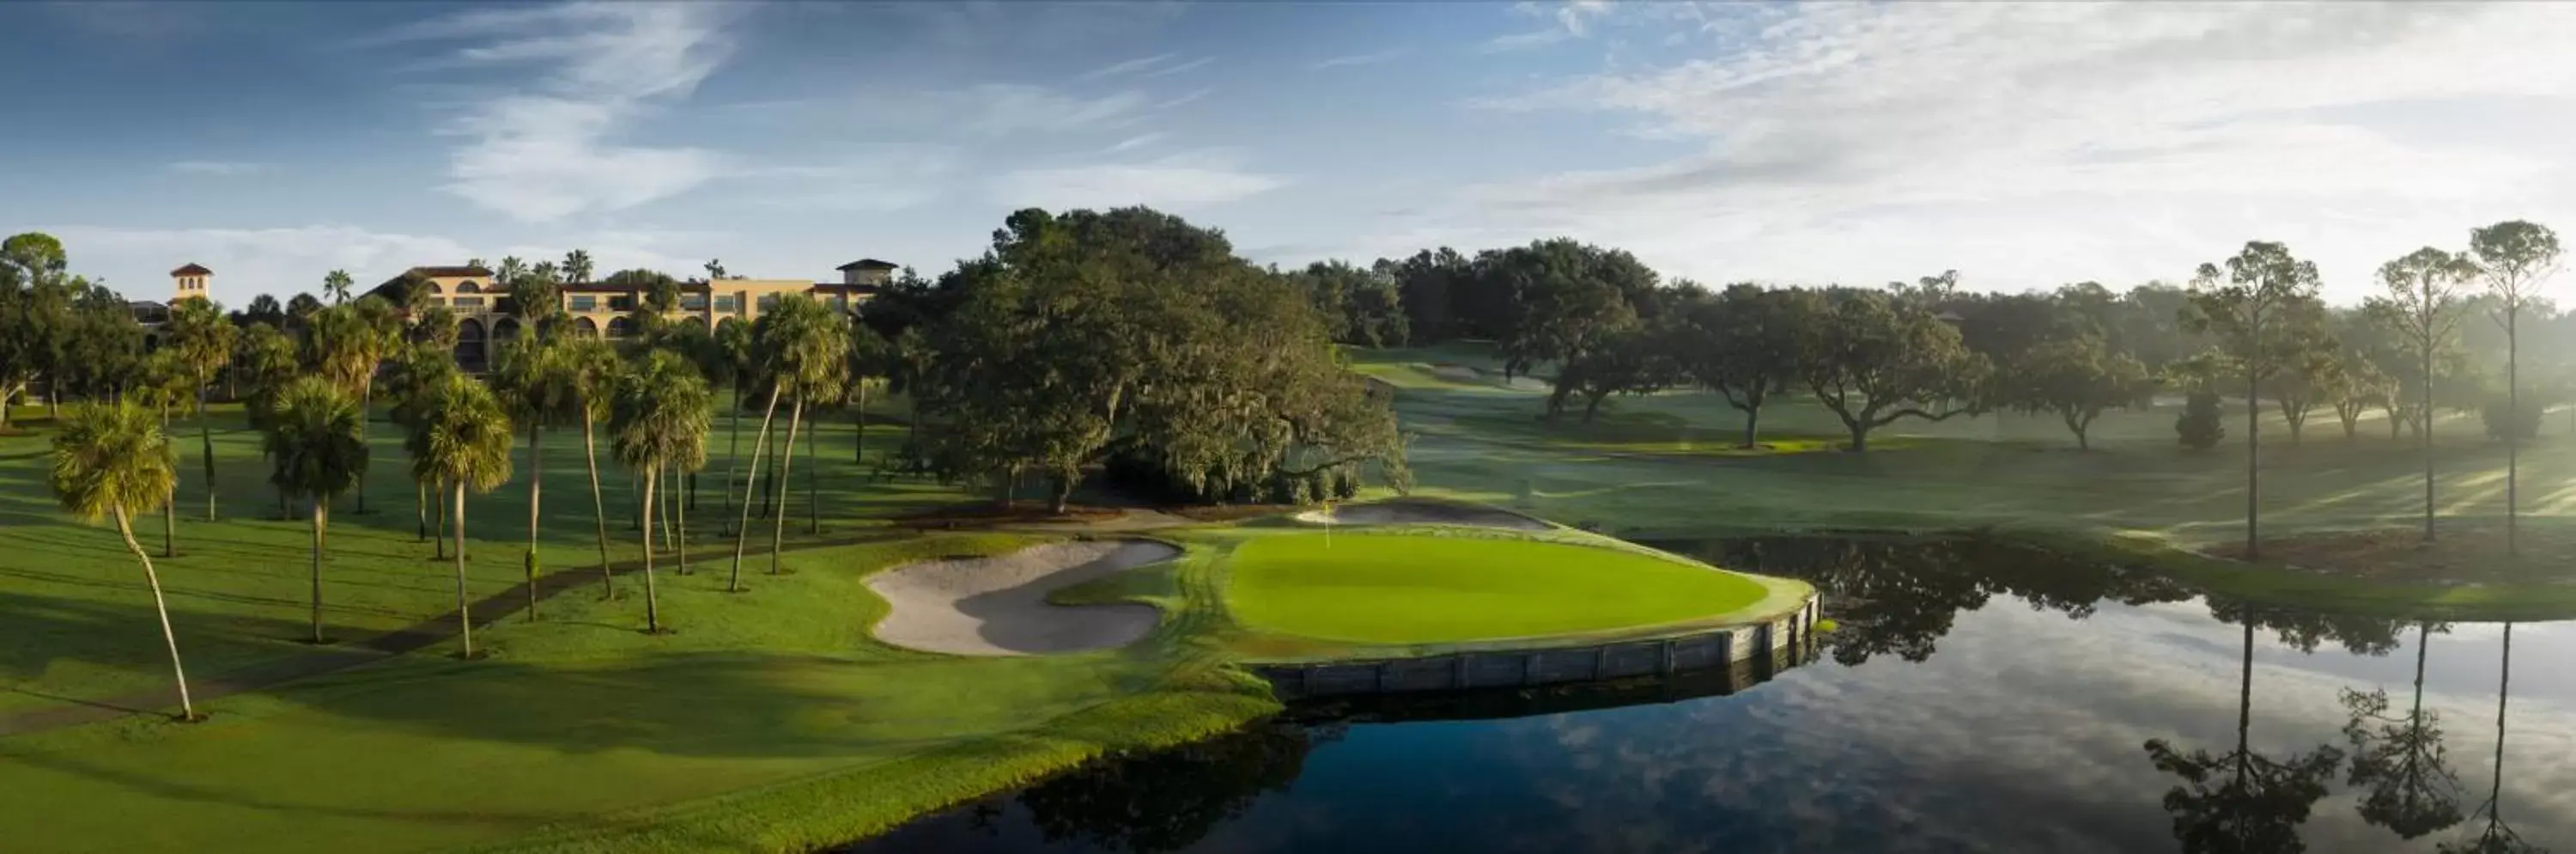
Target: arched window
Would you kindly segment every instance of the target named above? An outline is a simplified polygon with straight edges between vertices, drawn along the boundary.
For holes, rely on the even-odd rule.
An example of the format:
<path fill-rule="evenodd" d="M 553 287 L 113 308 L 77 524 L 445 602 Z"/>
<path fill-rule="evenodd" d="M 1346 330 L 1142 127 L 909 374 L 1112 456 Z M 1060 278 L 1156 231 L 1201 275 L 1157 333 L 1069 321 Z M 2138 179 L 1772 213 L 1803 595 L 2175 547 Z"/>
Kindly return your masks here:
<path fill-rule="evenodd" d="M 471 373 L 478 373 L 484 370 L 487 363 L 487 351 L 484 325 L 479 320 L 468 317 L 460 320 L 458 324 L 458 337 L 454 352 L 455 360 L 461 370 Z"/>
<path fill-rule="evenodd" d="M 442 295 L 445 293 L 440 286 L 433 281 L 424 283 L 428 291 L 431 295 Z"/>
<path fill-rule="evenodd" d="M 520 325 L 514 318 L 504 317 L 499 319 L 494 323 L 492 333 L 495 340 L 509 340 L 514 339 L 519 335 Z"/>
<path fill-rule="evenodd" d="M 481 293 L 481 289 L 476 282 L 469 280 L 460 283 L 457 287 L 456 292 L 460 294 L 472 294 Z"/>
<path fill-rule="evenodd" d="M 597 338 L 600 332 L 597 325 L 590 317 L 575 317 L 573 325 L 573 329 L 576 335 L 586 338 Z"/>
<path fill-rule="evenodd" d="M 633 331 L 631 322 L 624 316 L 611 318 L 607 326 L 607 336 L 612 339 L 620 339 L 630 336 Z"/>

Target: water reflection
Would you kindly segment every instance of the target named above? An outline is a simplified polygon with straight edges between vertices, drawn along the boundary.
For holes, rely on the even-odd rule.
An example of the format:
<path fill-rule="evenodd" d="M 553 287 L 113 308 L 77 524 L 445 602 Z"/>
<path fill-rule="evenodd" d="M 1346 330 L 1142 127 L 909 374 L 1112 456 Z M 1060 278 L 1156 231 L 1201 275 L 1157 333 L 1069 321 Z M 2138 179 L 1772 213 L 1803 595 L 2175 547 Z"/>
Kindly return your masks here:
<path fill-rule="evenodd" d="M 1238 817 L 1259 795 L 1285 791 L 1299 775 L 1306 755 L 1319 744 L 1338 740 L 1343 728 L 1336 724 L 1302 726 L 1275 720 L 1260 722 L 1238 732 L 1172 750 L 1091 765 L 1024 790 L 1014 800 L 1048 843 L 1071 842 L 1140 854 L 1179 851 L 1199 841 L 1220 824 Z M 988 826 L 1004 817 L 1000 805 L 988 802 L 977 807 Z"/>
<path fill-rule="evenodd" d="M 2393 716 L 2387 691 L 2344 688 L 2339 695 L 2351 716 L 2343 731 L 2353 751 L 2346 783 L 2366 790 L 2358 812 L 2367 821 L 2409 840 L 2452 827 L 2464 820 L 2459 810 L 2460 780 L 2448 761 L 2439 711 L 2424 707 L 2424 676 L 2431 634 L 2448 631 L 2447 624 L 2416 623 L 2417 647 L 2408 711 Z"/>
<path fill-rule="evenodd" d="M 1603 685 L 1564 695 L 1387 698 L 1310 707 L 1225 740 L 1097 766 L 857 845 L 853 851 L 1066 852 L 1717 852 L 1802 851 L 2441 854 L 2541 851 L 2576 835 L 2576 679 L 2548 668 L 2511 673 L 2516 642 L 2546 658 L 2576 650 L 2576 625 L 2449 624 L 2305 614 L 2202 599 L 2160 578 L 1980 541 L 1762 540 L 1654 545 L 1818 583 L 1839 630 L 1819 638 L 1829 659 L 1731 683 Z M 2481 727 L 2461 725 L 2495 715 L 2494 742 Z M 2508 695 L 2516 738 L 2504 739 Z"/>
<path fill-rule="evenodd" d="M 2504 821 L 2502 812 L 2506 759 L 2507 702 L 2510 688 L 2512 643 L 2514 624 L 2508 623 L 2503 626 L 2497 694 L 2496 743 L 2489 799 L 2477 810 L 2485 819 L 2483 830 L 2470 840 L 2458 843 L 2446 843 L 2439 847 L 2440 854 L 2538 854 L 2546 850 L 2525 840 Z"/>
<path fill-rule="evenodd" d="M 2327 784 L 2344 758 L 2335 746 L 2321 744 L 2307 750 L 2272 756 L 2250 749 L 2255 624 L 2248 622 L 2244 626 L 2235 749 L 2215 756 L 2204 750 L 2182 752 L 2163 739 L 2148 739 L 2144 749 L 2156 769 L 2180 777 L 2182 782 L 2166 792 L 2161 803 L 2172 816 L 2172 832 L 2186 854 L 2250 854 L 2254 852 L 2293 854 L 2307 850 L 2297 828 L 2308 819 L 2312 805 L 2327 794 Z"/>

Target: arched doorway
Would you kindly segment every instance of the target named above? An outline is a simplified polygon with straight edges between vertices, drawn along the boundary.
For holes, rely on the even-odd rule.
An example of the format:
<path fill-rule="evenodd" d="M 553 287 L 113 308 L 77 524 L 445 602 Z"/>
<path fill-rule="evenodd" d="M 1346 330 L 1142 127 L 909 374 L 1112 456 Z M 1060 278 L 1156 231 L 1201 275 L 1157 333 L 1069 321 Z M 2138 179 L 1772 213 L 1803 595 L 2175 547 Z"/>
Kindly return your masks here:
<path fill-rule="evenodd" d="M 514 318 L 505 316 L 496 320 L 492 328 L 492 336 L 496 345 L 516 339 L 520 331 L 520 323 Z"/>
<path fill-rule="evenodd" d="M 454 350 L 456 362 L 460 369 L 469 373 L 483 373 L 488 363 L 488 354 L 485 330 L 481 321 L 470 317 L 459 320 L 457 343 Z"/>
<path fill-rule="evenodd" d="M 573 333 L 581 337 L 588 338 L 599 338 L 599 328 L 592 318 L 586 317 L 576 317 L 572 325 Z"/>
<path fill-rule="evenodd" d="M 612 340 L 621 340 L 633 334 L 633 326 L 628 318 L 621 316 L 610 319 L 606 329 L 607 337 Z"/>

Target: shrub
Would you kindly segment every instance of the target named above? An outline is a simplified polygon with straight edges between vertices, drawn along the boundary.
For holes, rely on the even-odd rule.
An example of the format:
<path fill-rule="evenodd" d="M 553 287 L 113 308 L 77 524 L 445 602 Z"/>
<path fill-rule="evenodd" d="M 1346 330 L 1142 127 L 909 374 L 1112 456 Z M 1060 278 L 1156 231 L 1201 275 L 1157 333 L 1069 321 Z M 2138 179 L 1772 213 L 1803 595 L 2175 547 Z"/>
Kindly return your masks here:
<path fill-rule="evenodd" d="M 2214 447 L 2226 437 L 2226 431 L 2222 422 L 2222 408 L 2218 396 L 2213 392 L 2196 391 L 2189 394 L 2184 412 L 2178 418 L 2175 425 L 2181 445 L 2194 450 L 2206 450 Z"/>
<path fill-rule="evenodd" d="M 1344 470 L 1334 472 L 1332 486 L 1333 495 L 1338 499 L 1346 501 L 1356 499 L 1360 493 L 1361 487 L 1359 479 L 1349 471 Z"/>
<path fill-rule="evenodd" d="M 2482 421 L 2489 439 L 2505 438 L 2508 421 L 2517 421 L 2513 425 L 2518 438 L 2527 440 L 2537 437 L 2545 406 L 2528 393 L 2518 412 L 2513 412 L 2512 402 L 2503 395 L 2492 396 L 2484 404 L 2481 410 Z"/>

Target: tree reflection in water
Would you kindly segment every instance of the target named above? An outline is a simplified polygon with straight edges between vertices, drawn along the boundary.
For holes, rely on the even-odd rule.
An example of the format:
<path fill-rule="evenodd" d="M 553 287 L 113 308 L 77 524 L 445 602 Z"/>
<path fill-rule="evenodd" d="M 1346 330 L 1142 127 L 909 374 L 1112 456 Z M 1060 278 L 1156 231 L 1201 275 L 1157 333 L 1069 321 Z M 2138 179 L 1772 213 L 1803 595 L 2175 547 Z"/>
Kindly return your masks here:
<path fill-rule="evenodd" d="M 2498 690 L 2494 765 L 2489 798 L 2477 811 L 2487 819 L 2483 831 L 2469 840 L 2441 844 L 2437 850 L 2442 854 L 2546 854 L 2546 850 L 2524 840 L 2503 820 L 2501 789 L 2505 766 L 2506 716 L 2510 679 L 2512 642 L 2514 623 L 2505 623 L 2503 629 Z"/>
<path fill-rule="evenodd" d="M 2202 749 L 2183 754 L 2161 738 L 2147 741 L 2144 748 L 2156 768 L 2183 778 L 2163 799 L 2164 809 L 2173 814 L 2172 829 L 2185 854 L 2293 854 L 2306 850 L 2297 828 L 2308 819 L 2313 804 L 2328 793 L 2328 784 L 2344 755 L 2330 744 L 2277 759 L 2254 752 L 2248 745 L 2251 715 L 2252 653 L 2255 625 L 2250 621 L 2243 623 L 2239 717 L 2236 747 L 2230 752 L 2214 756 Z"/>
<path fill-rule="evenodd" d="M 2098 602 L 2109 600 L 2131 605 L 2185 600 L 2193 593 L 2170 579 L 2095 562 L 2071 560 L 2041 550 L 1986 538 L 1888 538 L 1758 537 L 1661 546 L 1669 550 L 1694 552 L 1718 565 L 1742 571 L 1799 578 L 1815 584 L 1824 596 L 1824 613 L 1839 625 L 1822 639 L 1835 661 L 1855 666 L 1876 656 L 1894 655 L 1911 662 L 1927 661 L 1960 612 L 1978 610 L 1997 594 L 2022 598 L 2037 610 L 2053 610 L 2078 620 L 2091 616 Z"/>
<path fill-rule="evenodd" d="M 2459 810 L 2459 778 L 2447 763 L 2439 712 L 2423 708 L 2424 678 L 2429 635 L 2436 630 L 2448 632 L 2447 624 L 2417 623 L 2418 638 L 2411 707 L 2403 717 L 2389 714 L 2391 704 L 2385 690 L 2365 692 L 2346 689 L 2339 694 L 2350 716 L 2344 732 L 2353 750 L 2347 783 L 2366 790 L 2358 807 L 2360 815 L 2371 824 L 2388 829 L 2404 839 L 2412 839 L 2456 825 L 2464 819 Z"/>
<path fill-rule="evenodd" d="M 1318 745 L 1339 739 L 1344 729 L 1337 726 L 1308 726 L 1272 719 L 1220 737 L 1172 749 L 1093 763 L 1022 791 L 1016 801 L 1030 812 L 1031 822 L 1051 842 L 1077 841 L 1109 849 L 1148 854 L 1181 850 L 1199 841 L 1215 828 L 1237 817 L 1262 794 L 1284 790 L 1300 775 L 1306 755 Z M 998 809 L 988 804 L 978 809 L 978 819 L 998 818 Z"/>

